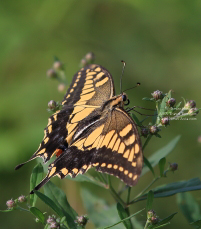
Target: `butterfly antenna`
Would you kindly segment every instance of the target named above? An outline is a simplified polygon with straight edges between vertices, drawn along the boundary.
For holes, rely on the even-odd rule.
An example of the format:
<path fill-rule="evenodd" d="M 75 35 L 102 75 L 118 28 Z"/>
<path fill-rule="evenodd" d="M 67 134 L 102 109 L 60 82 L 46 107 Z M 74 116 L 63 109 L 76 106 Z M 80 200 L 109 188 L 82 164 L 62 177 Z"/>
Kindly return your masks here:
<path fill-rule="evenodd" d="M 121 73 L 120 84 L 120 91 L 122 95 L 122 78 L 124 73 L 125 65 L 126 67 L 126 62 L 122 60 L 121 62 L 123 63 L 122 74 Z"/>
<path fill-rule="evenodd" d="M 125 90 L 124 91 L 124 92 L 137 87 L 141 85 L 139 82 L 138 82 L 136 86 L 129 88 Z"/>

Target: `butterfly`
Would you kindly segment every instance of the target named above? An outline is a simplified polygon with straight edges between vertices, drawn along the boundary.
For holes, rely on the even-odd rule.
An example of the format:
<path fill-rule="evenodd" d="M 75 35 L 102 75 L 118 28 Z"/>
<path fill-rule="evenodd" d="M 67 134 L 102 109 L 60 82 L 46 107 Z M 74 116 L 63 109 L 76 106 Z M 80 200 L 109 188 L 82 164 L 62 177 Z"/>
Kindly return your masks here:
<path fill-rule="evenodd" d="M 68 175 L 74 178 L 79 174 L 83 174 L 92 167 L 95 167 L 98 172 L 107 173 L 118 177 L 129 186 L 134 186 L 137 182 L 141 173 L 143 162 L 142 148 L 139 134 L 136 125 L 131 117 L 124 107 L 128 102 L 128 97 L 124 92 L 119 95 L 115 95 L 115 90 L 112 75 L 103 66 L 92 64 L 80 69 L 74 76 L 71 84 L 62 102 L 62 108 L 54 113 L 48 120 L 48 124 L 44 131 L 44 137 L 38 149 L 28 161 L 15 167 L 18 169 L 26 163 L 40 156 L 45 163 L 56 154 L 56 159 L 49 165 L 47 176 L 36 186 L 32 192 L 39 189 L 55 175 L 62 179 Z"/>

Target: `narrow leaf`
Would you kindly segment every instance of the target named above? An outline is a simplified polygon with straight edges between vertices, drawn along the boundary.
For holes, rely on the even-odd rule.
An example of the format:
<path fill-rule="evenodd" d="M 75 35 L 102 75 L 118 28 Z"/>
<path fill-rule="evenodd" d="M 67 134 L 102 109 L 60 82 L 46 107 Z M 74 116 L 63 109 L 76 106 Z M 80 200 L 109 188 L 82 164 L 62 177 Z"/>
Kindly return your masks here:
<path fill-rule="evenodd" d="M 180 138 L 180 136 L 178 136 L 176 137 L 164 147 L 155 152 L 150 158 L 148 158 L 149 161 L 152 166 L 152 167 L 156 166 L 161 158 L 165 157 L 174 149 Z M 141 177 L 142 176 L 145 174 L 149 171 L 149 168 L 146 166 L 145 166 L 142 171 Z"/>
<path fill-rule="evenodd" d="M 191 194 L 189 193 L 180 193 L 178 194 L 177 195 L 177 203 L 183 214 L 188 221 L 189 222 L 195 221 L 201 219 L 201 213 L 199 205 L 195 200 Z"/>
<path fill-rule="evenodd" d="M 124 219 L 112 225 L 102 228 L 103 227 L 99 228 L 97 229 L 106 229 L 111 228 L 129 219 L 135 216 L 143 211 L 145 209 L 143 209 L 139 211 Z"/>
<path fill-rule="evenodd" d="M 15 209 L 9 209 L 5 210 L 0 210 L 0 212 L 10 212 L 14 210 Z"/>
<path fill-rule="evenodd" d="M 201 220 L 197 220 L 197 221 L 190 223 L 190 225 L 198 226 L 197 229 L 201 229 Z"/>
<path fill-rule="evenodd" d="M 151 98 L 145 97 L 143 98 L 142 99 L 142 100 L 149 101 L 154 101 L 154 98 Z"/>
<path fill-rule="evenodd" d="M 147 212 L 152 209 L 152 206 L 154 198 L 154 194 L 152 190 L 151 189 L 148 193 L 146 207 L 146 212 Z"/>
<path fill-rule="evenodd" d="M 162 228 L 163 227 L 170 224 L 170 222 L 169 222 L 165 224 L 163 224 L 158 226 L 150 227 L 148 228 L 155 229 Z"/>
<path fill-rule="evenodd" d="M 61 209 L 48 197 L 40 192 L 36 191 L 33 192 L 46 204 L 51 208 L 52 208 L 53 211 L 59 215 L 57 216 L 63 217 L 64 215 Z"/>
<path fill-rule="evenodd" d="M 131 116 L 138 126 L 141 126 L 141 123 L 135 114 L 131 113 Z"/>
<path fill-rule="evenodd" d="M 65 193 L 50 181 L 44 186 L 44 191 L 45 195 L 51 199 L 58 208 L 62 211 L 64 216 L 66 217 L 66 221 L 67 221 L 70 228 L 76 228 L 76 224 L 75 224 L 74 220 L 76 220 L 76 216 L 78 215 L 70 205 L 68 201 L 67 200 Z"/>
<path fill-rule="evenodd" d="M 116 204 L 111 206 L 110 204 L 109 206 L 105 200 L 105 199 L 100 198 L 100 196 L 97 196 L 89 190 L 82 187 L 81 191 L 81 195 L 85 209 L 87 210 L 88 215 L 90 219 L 90 221 L 92 221 L 95 226 L 95 228 L 102 227 L 104 227 L 108 225 L 112 225 L 120 220 L 119 216 L 117 211 Z M 117 229 L 122 229 L 122 225 L 118 225 L 114 228 Z"/>
<path fill-rule="evenodd" d="M 166 197 L 174 195 L 178 193 L 186 192 L 191 191 L 197 190 L 201 190 L 201 182 L 199 178 L 194 178 L 187 181 L 181 181 L 172 183 L 165 185 L 160 186 L 153 189 L 151 190 L 154 192 L 154 196 L 155 198 Z M 145 193 L 145 194 L 135 201 L 133 202 L 137 202 L 143 200 L 147 198 L 148 193 Z"/>
<path fill-rule="evenodd" d="M 164 177 L 164 171 L 166 160 L 166 158 L 164 157 L 162 158 L 161 158 L 159 162 L 160 176 L 163 177 Z"/>
<path fill-rule="evenodd" d="M 42 179 L 43 177 L 43 165 L 42 167 L 41 163 L 38 163 L 34 168 L 31 175 L 30 180 L 30 191 L 32 191 Z M 37 197 L 34 193 L 33 195 L 30 195 L 30 204 L 33 208 L 34 207 L 36 203 Z"/>
<path fill-rule="evenodd" d="M 153 168 L 151 164 L 148 159 L 144 156 L 144 164 L 149 168 L 155 178 L 155 173 Z"/>
<path fill-rule="evenodd" d="M 168 223 L 177 213 L 176 211 L 175 213 L 174 213 L 167 217 L 161 220 L 157 225 L 160 225 Z"/>
<path fill-rule="evenodd" d="M 45 219 L 44 215 L 39 209 L 35 207 L 32 207 L 29 209 L 32 214 L 37 218 L 38 218 L 41 223 L 44 224 L 45 224 Z"/>
<path fill-rule="evenodd" d="M 104 184 L 96 180 L 92 177 L 88 175 L 79 175 L 74 178 L 69 177 L 71 176 L 66 176 L 67 179 L 72 180 L 78 182 L 89 182 L 99 186 L 104 187 Z"/>
<path fill-rule="evenodd" d="M 120 203 L 117 203 L 117 208 L 120 219 L 122 220 L 130 216 L 128 214 L 126 211 Z M 123 223 L 125 227 L 125 228 L 130 229 L 132 229 L 132 226 L 130 220 L 126 220 L 124 221 L 123 222 Z"/>

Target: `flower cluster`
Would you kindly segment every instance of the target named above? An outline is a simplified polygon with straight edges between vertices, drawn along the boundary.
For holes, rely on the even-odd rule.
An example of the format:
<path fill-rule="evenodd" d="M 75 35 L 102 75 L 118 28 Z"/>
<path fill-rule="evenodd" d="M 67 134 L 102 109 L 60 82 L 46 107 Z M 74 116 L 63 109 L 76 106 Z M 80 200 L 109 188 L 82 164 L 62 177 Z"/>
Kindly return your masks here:
<path fill-rule="evenodd" d="M 171 96 L 171 94 L 172 90 L 165 94 L 161 91 L 157 90 L 152 93 L 151 92 L 152 98 L 143 98 L 143 100 L 145 100 L 153 102 L 156 104 L 155 117 L 152 122 L 147 126 L 141 126 L 141 135 L 145 137 L 145 138 L 149 135 L 154 135 L 158 137 L 160 137 L 161 136 L 157 133 L 161 130 L 160 127 L 166 127 L 170 125 L 170 121 L 175 120 L 187 120 L 189 119 L 186 117 L 195 116 L 198 114 L 200 109 L 196 108 L 196 103 L 193 99 L 187 102 L 184 99 L 184 106 L 180 109 L 181 103 L 180 101 L 176 106 L 176 99 Z"/>

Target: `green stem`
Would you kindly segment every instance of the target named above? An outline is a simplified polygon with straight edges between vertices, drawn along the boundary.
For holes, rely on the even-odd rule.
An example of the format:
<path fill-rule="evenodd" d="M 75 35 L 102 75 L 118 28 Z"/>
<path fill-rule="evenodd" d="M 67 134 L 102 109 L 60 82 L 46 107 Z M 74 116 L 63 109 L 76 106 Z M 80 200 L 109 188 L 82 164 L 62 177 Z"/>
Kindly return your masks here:
<path fill-rule="evenodd" d="M 130 197 L 131 187 L 128 187 L 128 191 L 127 200 L 127 205 L 129 203 L 130 199 Z"/>
<path fill-rule="evenodd" d="M 135 201 L 143 195 L 156 181 L 161 178 L 160 176 L 158 177 L 156 177 L 147 187 L 134 198 L 129 204 L 130 205 L 134 203 L 135 203 Z"/>
<path fill-rule="evenodd" d="M 111 175 L 107 175 L 108 180 L 108 184 L 110 192 L 117 202 L 118 202 L 125 207 L 126 204 L 124 202 L 116 192 L 113 188 L 111 183 L 110 176 Z"/>
<path fill-rule="evenodd" d="M 147 229 L 149 224 L 149 221 L 147 219 L 144 229 Z"/>
<path fill-rule="evenodd" d="M 23 211 L 30 212 L 30 211 L 24 208 L 17 206 L 16 209 Z"/>

